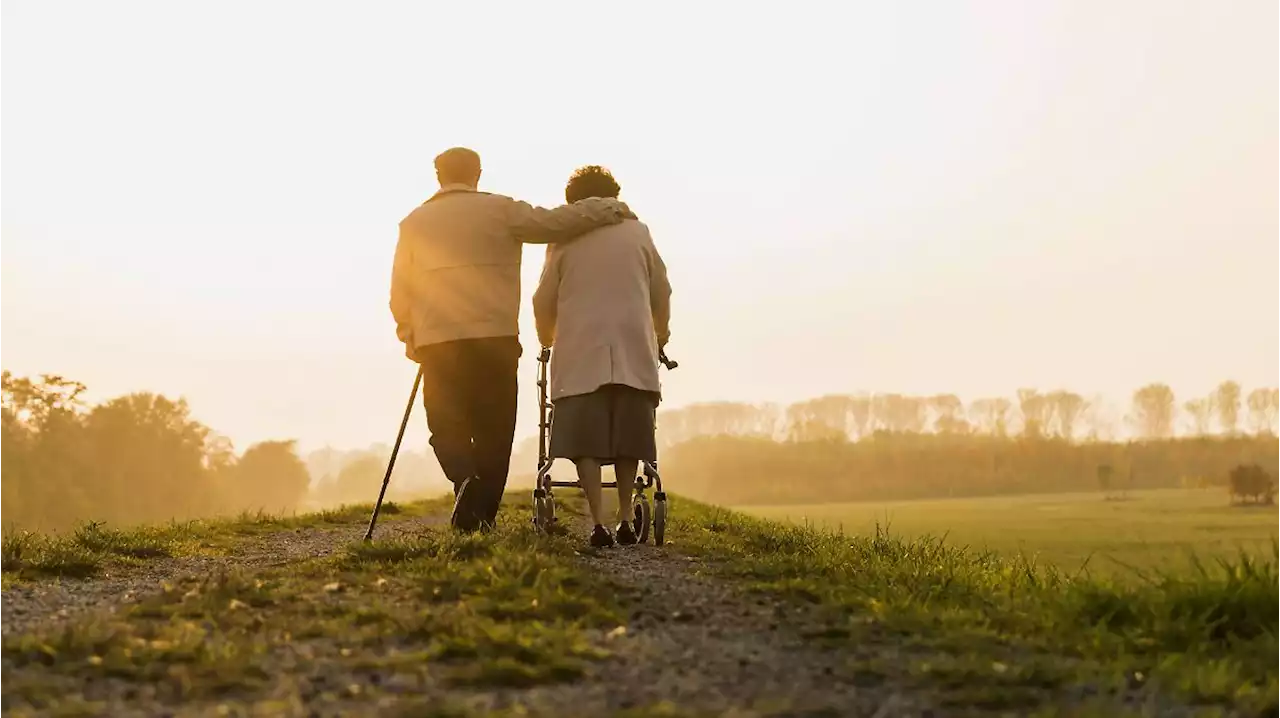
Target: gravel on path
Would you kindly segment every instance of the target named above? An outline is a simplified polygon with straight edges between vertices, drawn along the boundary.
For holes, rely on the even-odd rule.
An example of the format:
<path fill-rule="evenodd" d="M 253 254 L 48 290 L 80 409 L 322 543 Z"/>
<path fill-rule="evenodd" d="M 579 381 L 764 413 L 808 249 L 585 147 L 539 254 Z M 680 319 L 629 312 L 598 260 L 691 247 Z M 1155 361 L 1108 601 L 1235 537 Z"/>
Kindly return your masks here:
<path fill-rule="evenodd" d="M 828 650 L 805 635 L 822 624 L 813 611 L 748 592 L 730 582 L 710 576 L 700 561 L 680 554 L 672 547 L 637 545 L 590 552 L 584 549 L 583 559 L 593 571 L 606 572 L 628 591 L 624 601 L 631 608 L 628 622 L 601 638 L 613 656 L 593 666 L 583 681 L 519 691 L 499 691 L 477 698 L 473 704 L 480 709 L 511 707 L 518 703 L 535 715 L 610 715 L 617 711 L 646 709 L 666 702 L 699 715 L 770 716 L 928 716 L 927 705 L 886 685 L 869 686 L 850 666 L 854 654 L 847 650 Z"/>
<path fill-rule="evenodd" d="M 152 559 L 136 565 L 112 569 L 101 575 L 82 579 L 70 578 L 18 583 L 3 590 L 0 629 L 6 634 L 55 625 L 89 612 L 113 612 L 120 607 L 162 590 L 164 585 L 190 576 L 211 574 L 227 568 L 267 569 L 292 562 L 323 557 L 345 545 L 362 537 L 363 528 L 344 527 L 307 527 L 262 534 L 226 556 L 192 556 Z M 447 519 L 443 516 L 428 516 L 383 523 L 379 528 L 379 537 L 393 536 L 440 524 Z"/>

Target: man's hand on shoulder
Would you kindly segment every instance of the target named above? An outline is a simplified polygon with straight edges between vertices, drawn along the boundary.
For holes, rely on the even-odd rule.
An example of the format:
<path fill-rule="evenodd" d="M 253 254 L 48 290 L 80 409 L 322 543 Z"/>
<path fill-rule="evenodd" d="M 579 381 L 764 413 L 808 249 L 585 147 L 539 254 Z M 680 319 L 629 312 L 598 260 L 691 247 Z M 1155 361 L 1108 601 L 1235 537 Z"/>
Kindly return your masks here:
<path fill-rule="evenodd" d="M 524 202 L 506 198 L 509 215 L 509 225 L 512 238 L 521 243 L 548 243 L 566 242 L 595 229 L 619 223 L 627 219 L 636 219 L 635 215 L 626 204 L 612 198 L 590 198 L 551 209 L 538 208 Z"/>
<path fill-rule="evenodd" d="M 623 220 L 638 220 L 638 216 L 633 212 L 625 202 L 618 200 Z"/>
<path fill-rule="evenodd" d="M 601 211 L 606 211 L 612 214 L 618 222 L 631 219 L 638 219 L 638 217 L 629 207 L 626 203 L 615 198 L 599 197 L 589 197 L 574 203 L 574 205 L 599 207 Z"/>

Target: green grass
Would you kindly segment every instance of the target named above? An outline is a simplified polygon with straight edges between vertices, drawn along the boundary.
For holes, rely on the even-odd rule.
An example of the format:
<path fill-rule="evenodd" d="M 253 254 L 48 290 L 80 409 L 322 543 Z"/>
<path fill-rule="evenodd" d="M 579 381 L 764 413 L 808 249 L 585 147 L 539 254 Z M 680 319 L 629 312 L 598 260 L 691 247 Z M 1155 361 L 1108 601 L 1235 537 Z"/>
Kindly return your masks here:
<path fill-rule="evenodd" d="M 1133 573 L 1132 568 L 1171 570 L 1193 569 L 1192 553 L 1200 559 L 1233 558 L 1242 550 L 1266 557 L 1277 534 L 1277 507 L 1231 507 L 1222 490 L 1156 490 L 1133 492 L 1124 500 L 1108 501 L 1096 493 L 894 502 L 754 507 L 741 507 L 742 511 L 764 518 L 809 524 L 854 535 L 873 535 L 879 526 L 906 538 L 945 537 L 947 544 L 996 551 L 1008 557 L 1021 555 L 1038 563 L 1049 563 L 1066 572 L 1084 568 L 1093 574 L 1122 575 Z"/>
<path fill-rule="evenodd" d="M 256 512 L 229 518 L 175 522 L 163 525 L 116 528 L 97 522 L 86 522 L 68 533 L 50 534 L 16 531 L 4 534 L 0 550 L 6 588 L 14 582 L 54 577 L 83 578 L 95 576 L 112 567 L 122 567 L 153 559 L 195 555 L 228 555 L 266 534 L 290 530 L 347 528 L 368 520 L 373 505 L 344 506 L 314 513 L 283 516 Z M 380 516 L 380 524 L 442 511 L 449 501 L 441 498 L 407 504 L 384 503 Z"/>
<path fill-rule="evenodd" d="M 1111 693 L 1171 694 L 1196 703 L 1237 709 L 1249 715 L 1275 714 L 1277 703 L 1277 550 L 1274 540 L 1265 554 L 1247 553 L 1205 561 L 1181 572 L 1148 571 L 1134 581 L 1066 574 L 1022 560 L 965 550 L 931 538 L 902 539 L 881 533 L 850 537 L 799 525 L 781 524 L 683 500 L 673 506 L 678 546 L 706 558 L 723 574 L 760 590 L 818 606 L 826 625 L 820 632 L 824 642 L 853 649 L 878 644 L 901 648 L 892 658 L 862 658 L 861 672 L 936 693 L 944 707 L 976 706 L 1024 713 L 1044 703 L 1046 693 L 1089 684 Z"/>
<path fill-rule="evenodd" d="M 344 505 L 301 514 L 278 515 L 261 512 L 245 512 L 234 518 L 192 522 L 201 529 L 202 534 L 208 537 L 219 538 L 251 536 L 288 529 L 348 527 L 368 521 L 373 507 L 372 503 Z M 400 519 L 423 516 L 439 512 L 452 505 L 452 496 L 416 501 L 409 503 L 384 502 L 379 514 L 379 525 Z"/>
<path fill-rule="evenodd" d="M 77 527 L 71 534 L 52 536 L 27 532 L 16 532 L 4 536 L 2 546 L 3 570 L 7 577 L 26 579 L 49 577 L 83 578 L 97 574 L 107 565 L 122 565 L 176 555 L 181 545 L 193 537 L 188 524 L 163 527 L 146 527 L 124 530 L 109 528 L 100 523 L 90 522 Z"/>
<path fill-rule="evenodd" d="M 234 570 L 173 585 L 116 615 L 91 617 L 68 627 L 3 638 L 6 698 L 40 710 L 76 703 L 83 688 L 111 680 L 155 687 L 157 699 L 169 704 L 235 695 L 239 698 L 265 695 L 284 670 L 298 678 L 295 697 L 321 703 L 376 698 L 388 684 L 458 687 L 493 686 L 521 687 L 577 679 L 589 662 L 603 657 L 596 631 L 619 625 L 615 586 L 581 569 L 575 560 L 578 541 L 537 535 L 523 522 L 524 506 L 517 516 L 503 516 L 504 527 L 488 535 L 458 536 L 447 530 L 426 530 L 408 537 L 370 543 L 354 542 L 334 556 L 252 575 Z M 330 686 L 318 694 L 307 693 L 314 684 Z"/>

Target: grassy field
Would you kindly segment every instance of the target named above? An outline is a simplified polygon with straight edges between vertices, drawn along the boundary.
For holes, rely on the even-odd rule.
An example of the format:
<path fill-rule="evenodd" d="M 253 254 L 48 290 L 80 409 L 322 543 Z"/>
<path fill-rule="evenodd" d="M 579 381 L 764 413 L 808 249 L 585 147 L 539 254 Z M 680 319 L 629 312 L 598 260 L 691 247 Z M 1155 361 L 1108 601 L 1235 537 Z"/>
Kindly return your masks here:
<path fill-rule="evenodd" d="M 873 531 L 854 536 L 758 518 L 673 496 L 669 546 L 648 553 L 648 570 L 617 548 L 603 564 L 583 544 L 582 535 L 539 537 L 529 526 L 524 492 L 504 505 L 499 531 L 462 537 L 434 525 L 397 535 L 391 526 L 444 511 L 446 499 L 395 507 L 378 542 L 357 541 L 369 507 L 275 519 L 263 516 L 120 531 L 92 525 L 66 536 L 6 535 L 3 549 L 5 579 L 27 585 L 99 577 L 173 560 L 211 555 L 230 557 L 220 569 L 167 581 L 146 576 L 146 597 L 113 613 L 84 613 L 68 624 L 40 624 L 4 634 L 3 652 L 6 715 L 118 715 L 126 707 L 188 715 L 362 715 L 489 716 L 495 700 L 512 701 L 510 715 L 580 715 L 574 686 L 603 680 L 595 665 L 627 655 L 626 681 L 609 688 L 636 695 L 632 710 L 590 711 L 591 716 L 840 715 L 778 708 L 728 714 L 707 700 L 736 682 L 698 668 L 713 657 L 681 642 L 689 654 L 639 651 L 689 621 L 739 642 L 755 640 L 726 618 L 773 605 L 757 632 L 792 634 L 800 657 L 837 656 L 830 684 L 855 684 L 864 695 L 907 696 L 947 715 L 1276 715 L 1277 567 L 1275 549 L 1206 564 L 1201 571 L 1154 574 L 1141 583 L 1075 574 L 923 538 L 908 538 L 895 518 L 893 536 Z M 1147 511 L 1151 524 L 1163 513 L 1200 515 L 1182 522 L 1182 543 L 1215 512 L 1193 494 L 1161 492 L 1118 503 L 1059 497 L 905 504 L 916 508 L 947 504 L 962 515 L 966 506 L 1008 526 L 1037 526 L 1046 540 L 1056 531 L 1034 506 L 1049 516 L 1117 512 L 1106 524 L 1093 516 L 1088 526 L 1139 526 L 1123 512 Z M 241 550 L 309 530 L 337 530 L 333 553 L 257 566 L 235 558 Z M 654 625 L 640 623 L 655 596 L 674 595 L 694 579 L 733 586 L 732 598 L 699 606 L 696 595 Z M 1264 536 L 1276 513 L 1219 507 L 1226 519 L 1251 520 Z M 672 688 L 661 704 L 646 704 L 654 680 Z M 1060 518 L 1056 534 L 1089 536 Z M 566 518 L 582 510 L 568 501 Z"/>
<path fill-rule="evenodd" d="M 1277 715 L 1277 567 L 1275 551 L 1255 557 L 1239 554 L 1191 572 L 1152 573 L 1147 581 L 1135 582 L 1060 573 L 1052 567 L 971 551 L 923 538 L 909 540 L 883 534 L 844 536 L 822 529 L 759 519 L 734 511 L 681 502 L 675 512 L 682 548 L 706 558 L 726 576 L 755 589 L 826 609 L 830 624 L 810 637 L 849 650 L 876 644 L 901 646 L 902 652 L 892 661 L 872 651 L 861 652 L 857 669 L 866 677 L 931 694 L 947 714 L 986 710 L 1008 715 L 1149 715 L 1187 714 L 1153 702 L 1158 695 L 1176 695 L 1196 706 L 1196 715 Z M 1052 704 L 1043 697 L 1052 693 L 1058 702 L 1084 684 L 1101 696 L 1128 692 L 1132 713 L 1109 700 L 1097 706 Z"/>
<path fill-rule="evenodd" d="M 1242 550 L 1258 555 L 1271 555 L 1277 531 L 1277 507 L 1230 507 L 1222 490 L 1139 490 L 1120 500 L 1107 500 L 1095 493 L 873 503 L 739 507 L 741 511 L 763 518 L 809 524 L 854 535 L 874 535 L 877 529 L 909 539 L 924 537 L 944 538 L 947 545 L 999 552 L 1006 557 L 1020 556 L 1070 572 L 1085 566 L 1090 573 L 1114 575 L 1137 569 L 1181 570 L 1189 567 L 1192 551 L 1200 561 L 1235 556 Z"/>

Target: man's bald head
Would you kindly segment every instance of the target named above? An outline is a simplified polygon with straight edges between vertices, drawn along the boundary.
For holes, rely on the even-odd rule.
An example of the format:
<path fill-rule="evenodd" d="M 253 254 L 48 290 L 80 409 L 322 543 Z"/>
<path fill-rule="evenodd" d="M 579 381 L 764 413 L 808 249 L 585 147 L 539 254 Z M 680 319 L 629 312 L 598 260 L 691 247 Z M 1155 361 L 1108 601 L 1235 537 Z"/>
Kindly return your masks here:
<path fill-rule="evenodd" d="M 455 147 L 447 150 L 436 157 L 434 162 L 438 180 L 441 186 L 449 184 L 463 184 L 473 187 L 477 186 L 481 171 L 480 157 L 475 151 L 462 147 Z"/>

